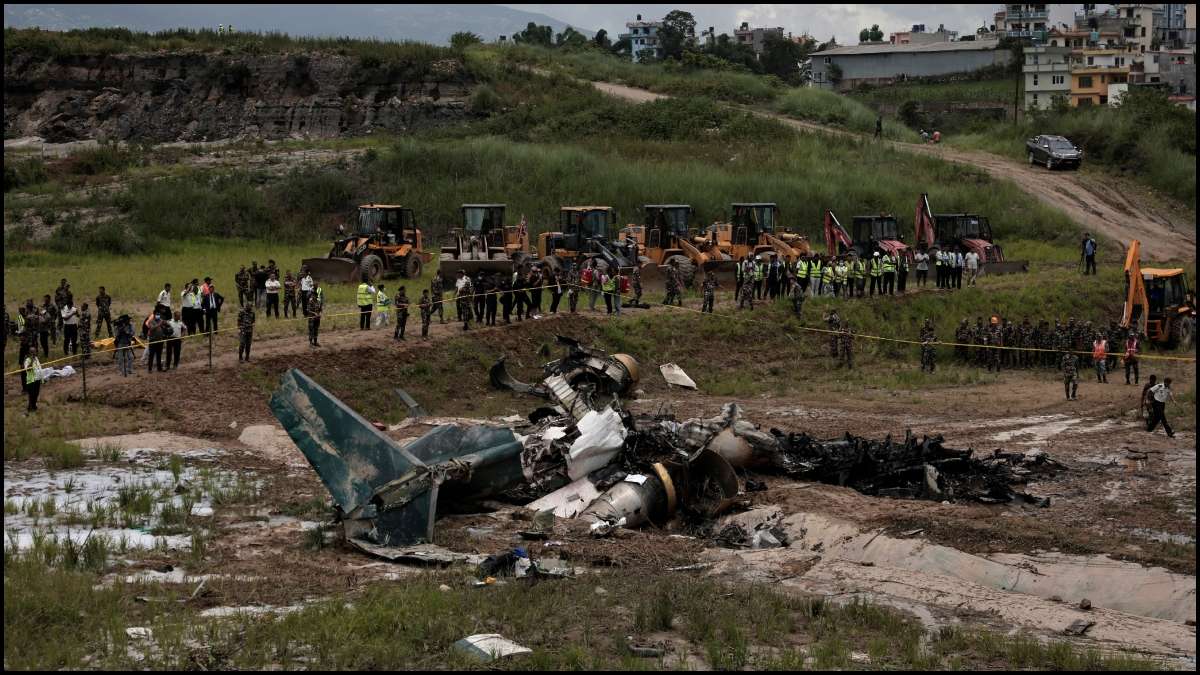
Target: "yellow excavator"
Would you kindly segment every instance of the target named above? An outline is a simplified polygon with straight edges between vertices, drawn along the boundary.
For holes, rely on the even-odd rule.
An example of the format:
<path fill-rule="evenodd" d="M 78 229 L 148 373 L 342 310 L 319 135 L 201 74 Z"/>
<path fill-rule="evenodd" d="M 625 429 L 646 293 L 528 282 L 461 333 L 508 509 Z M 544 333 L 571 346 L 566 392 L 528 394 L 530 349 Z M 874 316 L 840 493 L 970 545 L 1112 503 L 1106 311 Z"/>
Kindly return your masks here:
<path fill-rule="evenodd" d="M 1140 241 L 1132 240 L 1128 248 L 1124 268 L 1126 279 L 1126 295 L 1121 322 L 1123 328 L 1134 328 L 1152 343 L 1170 348 L 1181 346 L 1191 349 L 1194 344 L 1196 314 L 1195 297 L 1189 286 L 1185 270 L 1181 268 L 1145 268 L 1140 266 Z"/>

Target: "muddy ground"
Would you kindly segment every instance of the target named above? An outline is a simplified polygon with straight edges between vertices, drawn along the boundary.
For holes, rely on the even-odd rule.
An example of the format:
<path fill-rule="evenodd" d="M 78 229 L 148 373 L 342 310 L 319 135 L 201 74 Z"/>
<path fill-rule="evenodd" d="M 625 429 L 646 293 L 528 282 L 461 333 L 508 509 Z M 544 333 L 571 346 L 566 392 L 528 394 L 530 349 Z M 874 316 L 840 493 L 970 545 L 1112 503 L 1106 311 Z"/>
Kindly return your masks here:
<path fill-rule="evenodd" d="M 849 489 L 755 474 L 768 489 L 748 494 L 732 518 L 777 521 L 793 541 L 787 548 L 752 551 L 721 549 L 680 518 L 662 530 L 622 531 L 607 539 L 592 539 L 578 523 L 558 520 L 550 542 L 525 542 L 534 558 L 549 557 L 580 568 L 613 567 L 631 573 L 697 565 L 685 573 L 772 582 L 799 592 L 842 598 L 863 597 L 913 613 L 931 630 L 950 624 L 982 625 L 1144 653 L 1184 667 L 1195 667 L 1195 434 L 1180 430 L 1174 438 L 1144 432 L 1135 410 L 1140 387 L 1083 381 L 1079 401 L 1064 401 L 1060 383 L 1044 373 L 1012 372 L 993 383 L 900 392 L 866 387 L 859 391 L 804 386 L 804 370 L 827 368 L 824 360 L 795 364 L 796 382 L 786 393 L 739 399 L 747 418 L 767 427 L 833 438 L 847 432 L 872 437 L 942 433 L 949 447 L 970 447 L 979 452 L 1045 450 L 1069 470 L 1028 486 L 1029 492 L 1050 497 L 1049 507 L 902 500 L 864 496 Z M 328 495 L 307 463 L 268 411 L 266 401 L 279 372 L 296 365 L 341 396 L 395 409 L 386 421 L 403 420 L 402 405 L 387 394 L 389 365 L 423 357 L 462 332 L 452 324 L 436 326 L 431 343 L 397 346 L 376 330 L 313 352 L 295 337 L 256 345 L 258 364 L 250 370 L 223 356 L 211 374 L 197 362 L 175 373 L 127 380 L 102 371 L 93 376 L 102 404 L 114 417 L 137 411 L 123 430 L 143 433 L 83 441 L 86 447 L 148 448 L 159 455 L 183 453 L 185 463 L 258 480 L 260 493 L 247 503 L 213 509 L 205 561 L 187 574 L 220 574 L 197 601 L 213 610 L 231 604 L 284 606 L 343 593 L 421 569 L 377 560 L 340 544 L 312 550 L 310 531 L 328 515 Z M 436 543 L 466 554 L 491 554 L 516 546 L 529 515 L 517 505 L 491 503 L 438 522 Z M 728 399 L 702 393 L 718 372 L 691 372 L 700 392 L 668 388 L 653 363 L 643 362 L 639 395 L 627 405 L 636 412 L 672 411 L 679 418 L 715 415 Z M 447 402 L 447 392 L 406 384 L 433 416 L 526 414 L 537 400 L 488 390 L 479 365 L 479 381 L 439 384 L 462 388 L 468 401 Z M 556 319 L 471 333 L 481 352 L 521 351 L 528 354 L 555 332 L 586 332 L 591 317 Z M 20 478 L 45 475 L 41 458 L 6 462 L 6 500 L 28 493 Z M 170 548 L 140 556 L 133 569 L 151 570 L 182 565 L 183 551 Z M 54 381 L 45 387 L 44 407 L 76 405 L 77 385 Z M 416 437 L 432 427 L 413 419 L 391 424 L 388 433 L 398 439 Z M 1096 623 L 1081 637 L 1063 638 L 1063 630 L 1079 617 Z M 521 372 L 529 376 L 545 358 L 528 358 Z M 10 380 L 5 391 L 11 401 L 20 395 Z M 381 388 L 381 399 L 364 391 Z M 1078 609 L 1086 597 L 1093 609 Z"/>

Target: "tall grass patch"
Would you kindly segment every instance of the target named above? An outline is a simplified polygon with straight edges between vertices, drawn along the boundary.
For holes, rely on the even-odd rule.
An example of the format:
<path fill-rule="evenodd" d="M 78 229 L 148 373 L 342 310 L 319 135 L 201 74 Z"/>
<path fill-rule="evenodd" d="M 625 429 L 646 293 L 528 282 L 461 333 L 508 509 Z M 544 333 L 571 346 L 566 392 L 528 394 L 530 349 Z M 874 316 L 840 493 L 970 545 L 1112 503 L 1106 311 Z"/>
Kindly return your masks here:
<path fill-rule="evenodd" d="M 819 88 L 808 87 L 790 90 L 778 99 L 774 107 L 778 112 L 791 117 L 843 128 L 865 134 L 874 134 L 878 114 L 864 104 L 850 97 Z M 885 119 L 883 125 L 883 136 L 889 139 L 915 143 L 919 138 L 914 131 L 890 119 Z"/>

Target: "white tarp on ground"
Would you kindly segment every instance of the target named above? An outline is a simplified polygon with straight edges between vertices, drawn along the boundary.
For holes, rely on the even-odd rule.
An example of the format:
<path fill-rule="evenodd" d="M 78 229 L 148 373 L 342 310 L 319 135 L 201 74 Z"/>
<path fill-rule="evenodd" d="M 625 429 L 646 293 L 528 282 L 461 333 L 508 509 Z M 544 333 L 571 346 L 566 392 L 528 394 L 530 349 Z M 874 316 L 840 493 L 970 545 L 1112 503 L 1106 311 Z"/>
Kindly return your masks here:
<path fill-rule="evenodd" d="M 627 430 L 616 411 L 609 407 L 602 411 L 588 411 L 577 424 L 580 435 L 570 447 L 567 458 L 568 476 L 573 480 L 578 480 L 593 471 L 607 465 L 623 446 Z"/>
<path fill-rule="evenodd" d="M 697 385 L 680 367 L 673 363 L 660 365 L 660 371 L 665 379 L 669 384 L 683 387 L 691 389 L 697 389 Z"/>
<path fill-rule="evenodd" d="M 463 653 L 484 661 L 492 660 L 518 654 L 531 653 L 531 649 L 524 647 L 504 638 L 498 634 L 479 634 L 466 637 L 454 643 L 454 648 Z"/>
<path fill-rule="evenodd" d="M 44 381 L 54 377 L 68 377 L 74 375 L 76 371 L 71 365 L 67 365 L 60 369 L 57 369 L 49 367 L 40 369 L 38 372 L 38 379 Z"/>
<path fill-rule="evenodd" d="M 588 507 L 601 494 L 592 481 L 585 476 L 537 500 L 526 505 L 526 508 L 539 512 L 552 508 L 555 516 L 566 519 L 574 518 Z"/>

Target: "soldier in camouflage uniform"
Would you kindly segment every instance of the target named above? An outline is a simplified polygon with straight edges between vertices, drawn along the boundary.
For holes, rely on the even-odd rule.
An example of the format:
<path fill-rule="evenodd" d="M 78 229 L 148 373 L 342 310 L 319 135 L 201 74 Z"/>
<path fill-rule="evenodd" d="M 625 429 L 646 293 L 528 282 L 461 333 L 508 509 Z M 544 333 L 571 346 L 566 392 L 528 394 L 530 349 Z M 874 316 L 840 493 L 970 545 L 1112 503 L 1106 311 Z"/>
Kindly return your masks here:
<path fill-rule="evenodd" d="M 955 333 L 955 356 L 958 361 L 964 363 L 968 361 L 968 345 L 972 343 L 971 329 L 967 319 L 963 317 Z"/>
<path fill-rule="evenodd" d="M 789 275 L 792 304 L 794 313 L 797 319 L 802 319 L 802 314 L 805 297 L 805 293 L 797 276 Z"/>
<path fill-rule="evenodd" d="M 666 295 L 662 304 L 668 305 L 675 304 L 682 307 L 681 296 L 680 279 L 676 260 L 672 259 L 669 264 L 666 271 Z"/>
<path fill-rule="evenodd" d="M 57 345 L 58 329 L 58 323 L 60 319 L 60 308 L 52 302 L 50 295 L 45 295 L 41 309 L 42 315 L 42 322 L 41 326 L 43 334 L 48 334 L 51 344 Z M 45 345 L 45 340 L 43 337 L 43 345 Z"/>
<path fill-rule="evenodd" d="M 419 307 L 422 326 L 422 339 L 427 340 L 433 311 L 431 301 L 428 290 L 423 290 L 421 298 L 419 302 Z"/>
<path fill-rule="evenodd" d="M 1062 356 L 1061 365 L 1061 369 L 1063 374 L 1064 388 L 1067 400 L 1077 400 L 1078 377 L 1077 373 L 1078 367 L 1078 358 L 1076 354 L 1068 352 Z"/>
<path fill-rule="evenodd" d="M 713 313 L 715 296 L 715 290 L 718 285 L 714 275 L 711 271 L 706 271 L 702 287 L 703 297 L 702 312 Z"/>
<path fill-rule="evenodd" d="M 305 311 L 308 318 L 309 337 L 310 345 L 314 347 L 319 347 L 319 331 L 321 318 L 321 314 L 323 309 L 323 293 L 315 292 L 319 289 L 319 285 L 315 285 L 314 290 L 309 296 Z"/>
<path fill-rule="evenodd" d="M 96 338 L 100 339 L 100 324 L 103 324 L 108 330 L 108 337 L 113 337 L 112 324 L 112 296 L 104 292 L 104 287 L 100 286 L 100 294 L 96 296 Z"/>
<path fill-rule="evenodd" d="M 830 337 L 830 356 L 836 358 L 838 357 L 839 336 L 838 332 L 843 323 L 838 314 L 836 309 L 832 309 L 824 318 L 828 328 Z M 753 286 L 750 284 L 744 284 L 744 286 Z"/>
<path fill-rule="evenodd" d="M 394 299 L 394 305 L 396 309 L 396 326 L 394 332 L 394 339 L 405 340 L 405 332 L 409 314 L 409 301 L 406 295 L 406 288 L 400 287 Z"/>
<path fill-rule="evenodd" d="M 999 348 L 1004 346 L 1004 340 L 1003 331 L 998 321 L 991 326 L 988 336 L 988 341 L 990 348 L 990 357 L 988 363 L 988 371 L 991 372 L 994 368 L 995 372 L 999 373 L 1001 369 L 1001 358 L 1003 350 Z"/>
<path fill-rule="evenodd" d="M 437 313 L 440 323 L 446 323 L 443 309 L 445 281 L 439 269 L 431 283 L 430 292 L 431 300 L 433 303 L 433 311 Z"/>
<path fill-rule="evenodd" d="M 1041 348 L 1043 340 L 1045 321 L 1041 319 L 1036 326 L 1031 327 L 1027 342 L 1028 348 L 1028 364 L 1030 368 L 1035 367 L 1041 363 L 1041 352 L 1036 351 Z"/>
<path fill-rule="evenodd" d="M 244 305 L 239 312 L 237 320 L 238 325 L 239 347 L 239 361 L 244 360 L 248 362 L 250 359 L 250 352 L 253 334 L 253 327 L 256 319 L 253 302 Z"/>
<path fill-rule="evenodd" d="M 1001 332 L 1003 344 L 1007 346 L 1014 347 L 1019 346 L 1016 337 L 1016 326 L 1006 318 L 1002 320 Z M 1017 365 L 1017 359 L 1019 352 L 1011 349 L 1001 350 L 1001 361 L 1005 368 L 1012 369 Z"/>
<path fill-rule="evenodd" d="M 842 320 L 840 326 L 840 331 L 838 335 L 841 350 L 847 369 L 853 369 L 853 335 L 850 330 L 850 326 L 847 321 Z"/>
<path fill-rule="evenodd" d="M 632 274 L 631 281 L 634 297 L 631 305 L 640 305 L 643 292 L 641 275 L 639 267 L 635 265 Z M 578 284 L 577 273 L 575 276 L 574 283 Z M 571 312 L 575 311 L 573 303 Z"/>
<path fill-rule="evenodd" d="M 235 274 L 235 286 L 237 290 L 239 305 L 244 305 L 247 299 L 253 301 L 253 294 L 250 288 L 251 278 L 250 273 L 243 264 L 238 273 Z"/>
<path fill-rule="evenodd" d="M 976 323 L 972 328 L 972 342 L 975 346 L 974 351 L 974 361 L 976 365 L 983 366 L 987 364 L 989 355 L 987 347 L 989 334 L 988 330 L 983 324 L 981 317 L 977 317 Z"/>
<path fill-rule="evenodd" d="M 747 304 L 752 311 L 754 308 L 754 289 L 753 284 L 748 281 L 744 281 L 738 288 L 738 309 L 740 309 Z"/>
<path fill-rule="evenodd" d="M 926 318 L 920 332 L 921 346 L 921 370 L 924 371 L 927 365 L 930 373 L 934 373 L 936 356 L 934 344 L 936 337 L 931 319 Z"/>

